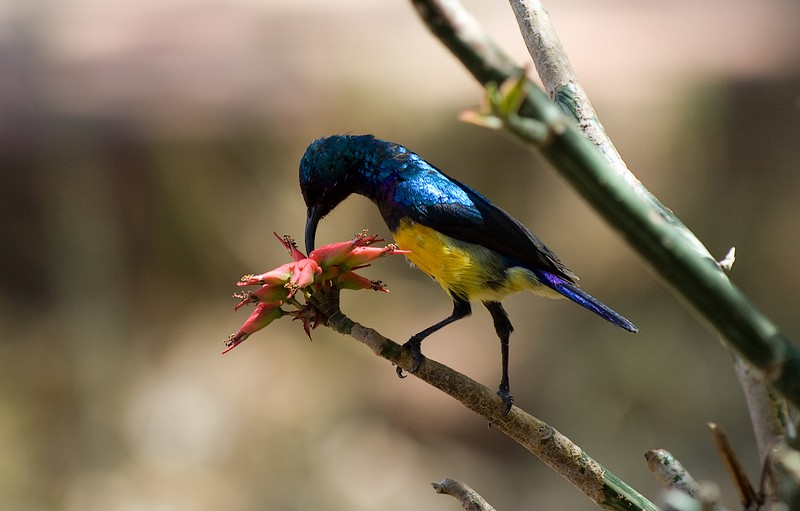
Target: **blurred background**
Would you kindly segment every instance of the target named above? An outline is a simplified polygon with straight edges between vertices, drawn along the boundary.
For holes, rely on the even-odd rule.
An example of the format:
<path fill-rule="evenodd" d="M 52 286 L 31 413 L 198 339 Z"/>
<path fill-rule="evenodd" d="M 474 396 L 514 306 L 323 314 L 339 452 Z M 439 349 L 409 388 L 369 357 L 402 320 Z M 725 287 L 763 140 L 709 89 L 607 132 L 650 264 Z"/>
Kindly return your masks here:
<path fill-rule="evenodd" d="M 457 510 L 457 502 L 434 493 L 428 483 L 447 477 L 463 479 L 499 509 L 594 509 L 592 504 L 532 456 L 449 398 L 414 379 L 397 379 L 392 366 L 353 340 L 320 327 L 310 343 L 297 323 L 278 321 L 222 357 L 222 341 L 246 319 L 249 310 L 231 311 L 236 280 L 245 273 L 266 271 L 289 260 L 271 232 L 302 237 L 305 212 L 297 184 L 297 163 L 311 139 L 335 133 L 369 133 L 404 144 L 453 176 L 470 183 L 529 226 L 582 278 L 583 287 L 638 324 L 641 334 L 631 336 L 573 305 L 520 294 L 505 302 L 516 330 L 511 342 L 511 382 L 517 404 L 552 424 L 619 476 L 656 501 L 660 490 L 646 470 L 643 453 L 658 446 L 671 450 L 697 478 L 719 482 L 731 507 L 737 502 L 704 426 L 714 420 L 727 431 L 754 481 L 760 472 L 746 409 L 725 347 L 541 158 L 506 135 L 457 122 L 457 112 L 479 104 L 482 89 L 427 31 L 408 2 L 280 2 L 272 0 L 146 0 L 137 2 L 0 0 L 0 290 L 0 508 L 6 510 Z M 793 339 L 800 337 L 800 321 L 794 299 L 800 292 L 796 255 L 800 250 L 800 4 L 793 0 L 652 2 L 567 0 L 547 5 L 564 45 L 613 140 L 636 175 L 720 257 L 734 245 L 738 256 L 731 278 Z M 437 286 L 398 257 L 379 261 L 363 273 L 388 283 L 391 294 L 353 293 L 343 296 L 344 312 L 399 342 L 450 313 L 451 303 Z M 425 342 L 425 353 L 494 388 L 500 377 L 500 353 L 488 313 L 478 306 L 474 314 Z M 321 223 L 317 244 L 347 239 L 362 228 L 388 235 L 373 205 L 354 196 Z M 530 62 L 508 3 L 468 1 L 468 7 L 519 63 Z"/>

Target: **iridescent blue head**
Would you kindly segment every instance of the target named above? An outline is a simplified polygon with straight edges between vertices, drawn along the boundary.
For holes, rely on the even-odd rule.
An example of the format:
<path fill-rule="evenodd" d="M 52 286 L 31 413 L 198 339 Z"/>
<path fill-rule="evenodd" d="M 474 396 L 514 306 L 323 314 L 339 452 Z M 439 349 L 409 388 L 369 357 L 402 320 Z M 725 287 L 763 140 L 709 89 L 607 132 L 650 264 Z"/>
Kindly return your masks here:
<path fill-rule="evenodd" d="M 317 139 L 310 144 L 300 162 L 299 177 L 300 186 L 307 208 L 307 220 L 305 234 L 305 245 L 308 252 L 314 249 L 316 229 L 319 221 L 352 193 L 358 193 L 362 187 L 366 167 L 371 165 L 371 156 L 377 153 L 376 146 L 387 143 L 376 139 L 369 134 L 359 136 L 334 136 Z"/>

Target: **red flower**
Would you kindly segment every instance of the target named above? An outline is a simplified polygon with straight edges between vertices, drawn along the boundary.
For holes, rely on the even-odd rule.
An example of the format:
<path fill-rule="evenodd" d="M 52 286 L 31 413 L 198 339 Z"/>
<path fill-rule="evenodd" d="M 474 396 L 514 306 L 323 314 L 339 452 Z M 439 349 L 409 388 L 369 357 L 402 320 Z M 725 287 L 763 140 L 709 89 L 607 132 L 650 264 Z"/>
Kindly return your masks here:
<path fill-rule="evenodd" d="M 348 241 L 327 245 L 313 251 L 306 257 L 298 248 L 292 237 L 275 235 L 288 251 L 293 260 L 265 273 L 244 275 L 236 286 L 261 285 L 258 290 L 233 294 L 241 301 L 233 308 L 236 310 L 247 304 L 256 303 L 256 308 L 238 332 L 231 335 L 225 342 L 224 354 L 246 339 L 251 334 L 263 328 L 276 319 L 288 314 L 301 321 L 306 334 L 325 320 L 311 304 L 300 302 L 300 298 L 304 299 L 323 286 L 333 286 L 339 289 L 370 289 L 383 292 L 389 292 L 380 281 L 372 281 L 353 272 L 366 266 L 373 260 L 388 255 L 410 253 L 391 244 L 382 248 L 369 246 L 383 240 L 374 235 L 368 236 L 365 230 Z M 296 310 L 291 312 L 281 309 L 282 304 L 293 306 Z"/>
<path fill-rule="evenodd" d="M 296 242 L 288 235 L 280 236 L 275 232 L 273 233 L 289 252 L 292 257 L 294 261 L 298 261 L 307 257 L 298 249 Z"/>
<path fill-rule="evenodd" d="M 383 292 L 389 292 L 388 289 L 384 288 L 381 281 L 370 280 L 351 271 L 347 273 L 338 279 L 337 282 L 339 289 L 348 289 L 352 290 L 367 289 Z"/>
<path fill-rule="evenodd" d="M 327 245 L 313 251 L 308 256 L 315 260 L 322 266 L 328 267 L 338 265 L 357 247 L 364 247 L 383 240 L 376 237 L 376 235 L 366 236 L 366 230 L 358 234 L 352 240 Z"/>
<path fill-rule="evenodd" d="M 266 302 L 275 302 L 282 301 L 288 298 L 290 290 L 284 285 L 274 285 L 266 284 L 255 291 L 246 291 L 234 294 L 234 297 L 242 300 L 233 309 L 237 310 L 243 306 L 251 303 Z"/>
<path fill-rule="evenodd" d="M 237 284 L 237 286 L 244 286 L 260 284 L 275 285 L 285 285 L 291 277 L 293 273 L 295 263 L 286 263 L 268 272 L 256 275 L 250 274 L 243 276 Z"/>
<path fill-rule="evenodd" d="M 411 251 L 397 249 L 397 245 L 391 244 L 383 248 L 362 246 L 354 247 L 341 261 L 339 265 L 342 270 L 347 270 L 360 268 L 365 266 L 374 259 L 388 255 L 395 254 L 407 254 Z"/>
<path fill-rule="evenodd" d="M 223 352 L 223 354 L 229 351 L 245 340 L 253 333 L 265 327 L 274 320 L 279 318 L 286 314 L 280 307 L 283 302 L 260 302 L 250 316 L 241 327 L 237 333 L 231 335 L 225 342 L 226 348 Z"/>
<path fill-rule="evenodd" d="M 293 273 L 287 285 L 291 290 L 288 296 L 292 296 L 298 289 L 309 287 L 322 272 L 321 267 L 312 259 L 305 258 L 298 261 L 294 264 Z"/>

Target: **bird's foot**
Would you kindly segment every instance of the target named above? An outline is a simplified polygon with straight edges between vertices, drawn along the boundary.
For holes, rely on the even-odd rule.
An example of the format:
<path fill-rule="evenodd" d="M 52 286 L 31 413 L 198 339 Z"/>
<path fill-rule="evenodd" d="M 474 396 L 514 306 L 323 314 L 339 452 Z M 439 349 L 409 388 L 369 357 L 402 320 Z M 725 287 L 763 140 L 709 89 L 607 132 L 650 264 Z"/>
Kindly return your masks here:
<path fill-rule="evenodd" d="M 514 402 L 514 398 L 510 393 L 510 388 L 506 385 L 500 385 L 497 395 L 500 397 L 505 405 L 505 408 L 503 414 L 504 416 L 509 413 Z"/>
<path fill-rule="evenodd" d="M 412 358 L 412 364 L 407 373 L 413 373 L 417 372 L 421 364 L 423 357 L 421 350 L 421 341 L 413 337 L 410 340 L 403 344 L 403 347 L 408 349 Z M 403 373 L 403 369 L 399 365 L 396 369 L 397 376 L 401 378 L 407 377 Z"/>

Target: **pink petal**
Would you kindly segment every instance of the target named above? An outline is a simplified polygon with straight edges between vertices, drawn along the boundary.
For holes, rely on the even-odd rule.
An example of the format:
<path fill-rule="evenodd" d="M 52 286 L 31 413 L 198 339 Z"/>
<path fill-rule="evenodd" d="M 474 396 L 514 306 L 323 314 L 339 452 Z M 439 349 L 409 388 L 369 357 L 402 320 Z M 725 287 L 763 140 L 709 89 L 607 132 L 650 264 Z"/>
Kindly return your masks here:
<path fill-rule="evenodd" d="M 322 267 L 329 267 L 338 264 L 344 258 L 356 247 L 364 247 L 383 240 L 375 235 L 367 236 L 366 229 L 352 239 L 347 241 L 330 244 L 310 252 L 309 257 L 319 262 Z"/>
<path fill-rule="evenodd" d="M 278 285 L 278 286 L 265 284 L 256 291 L 248 292 L 250 301 L 246 303 L 259 302 L 279 302 L 284 300 L 288 297 L 289 291 L 285 285 Z"/>
<path fill-rule="evenodd" d="M 307 257 L 301 252 L 299 250 L 296 243 L 292 237 L 288 235 L 280 236 L 275 232 L 273 233 L 289 252 L 295 262 L 303 259 Z"/>
<path fill-rule="evenodd" d="M 321 274 L 322 270 L 315 260 L 306 258 L 299 261 L 295 264 L 292 276 L 289 282 L 294 288 L 304 288 L 314 283 L 316 276 Z"/>
<path fill-rule="evenodd" d="M 370 289 L 383 292 L 390 292 L 383 286 L 381 281 L 372 281 L 351 271 L 341 276 L 336 280 L 336 284 L 339 289 L 349 289 L 353 290 L 366 289 Z"/>
<path fill-rule="evenodd" d="M 226 348 L 222 354 L 226 353 L 245 340 L 252 334 L 265 327 L 273 321 L 286 314 L 280 307 L 283 302 L 260 302 L 250 316 L 244 323 L 237 333 L 234 334 L 225 341 Z"/>
<path fill-rule="evenodd" d="M 288 282 L 292 275 L 295 263 L 293 262 L 284 264 L 268 272 L 256 275 L 244 275 L 237 284 L 238 286 L 259 285 L 257 284 L 280 285 L 284 285 Z"/>
<path fill-rule="evenodd" d="M 343 258 L 349 254 L 354 247 L 351 241 L 346 241 L 326 245 L 312 251 L 309 255 L 310 258 L 318 262 L 321 266 L 328 267 L 335 265 Z"/>
<path fill-rule="evenodd" d="M 377 258 L 388 255 L 397 254 L 408 254 L 410 251 L 398 249 L 396 245 L 390 244 L 383 248 L 375 247 L 356 247 L 351 252 L 342 262 L 342 267 L 351 268 L 363 265 Z"/>

